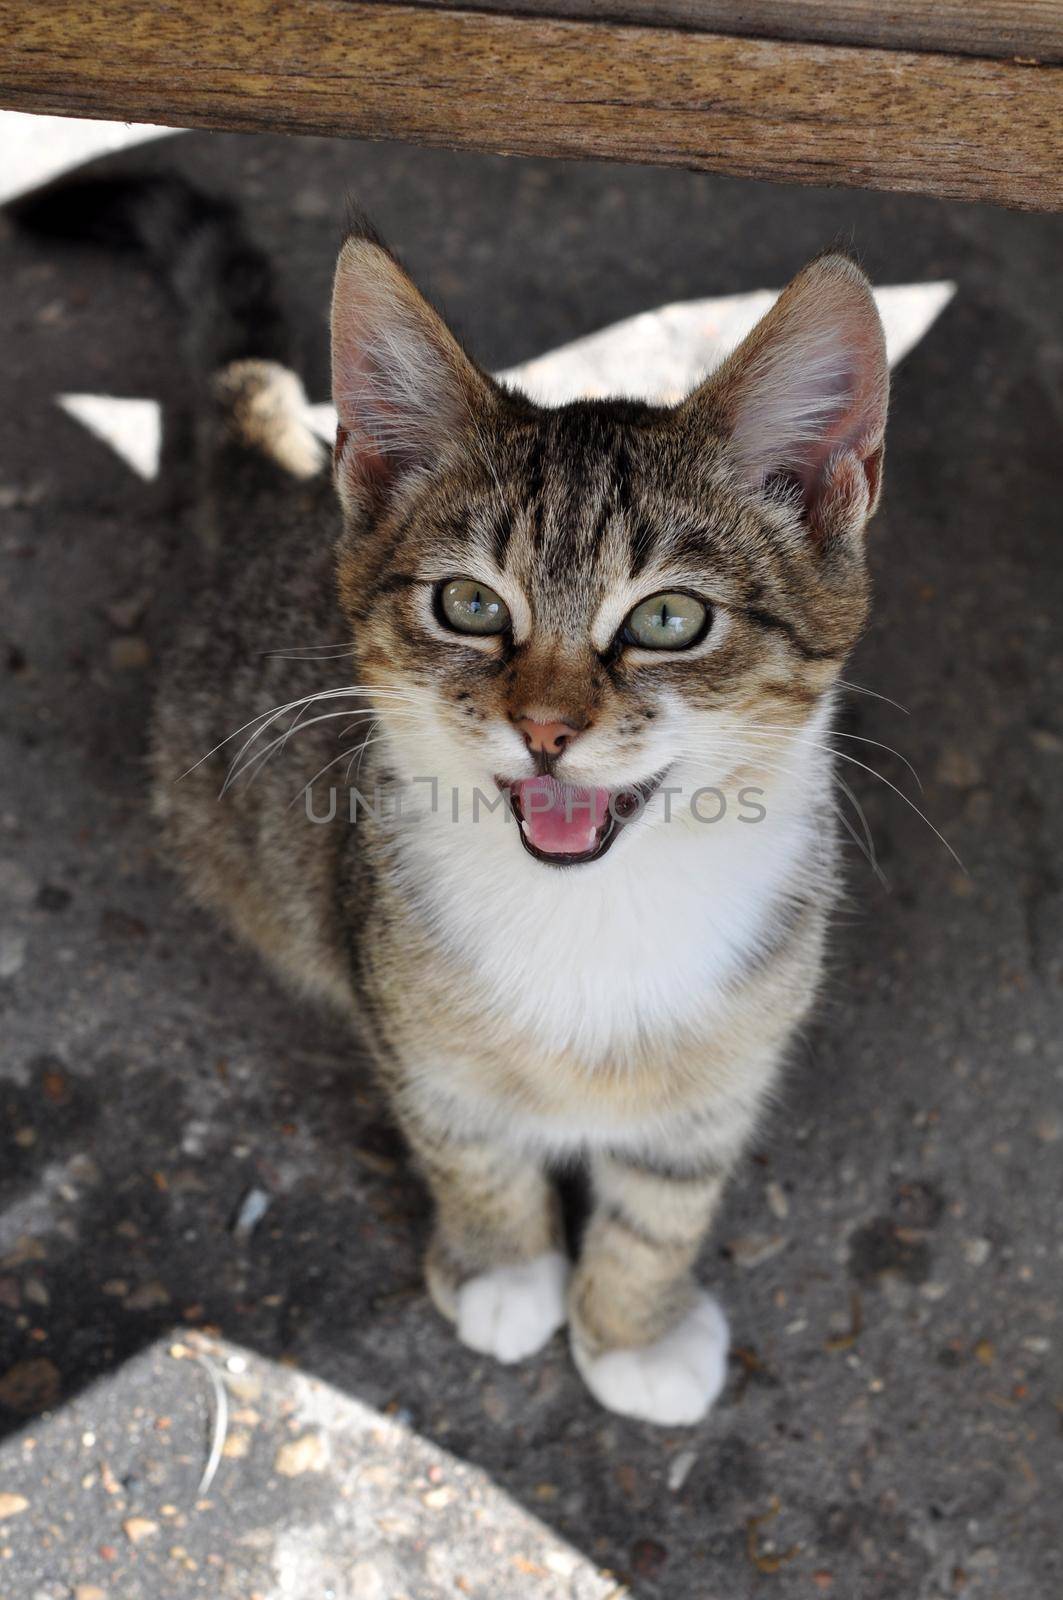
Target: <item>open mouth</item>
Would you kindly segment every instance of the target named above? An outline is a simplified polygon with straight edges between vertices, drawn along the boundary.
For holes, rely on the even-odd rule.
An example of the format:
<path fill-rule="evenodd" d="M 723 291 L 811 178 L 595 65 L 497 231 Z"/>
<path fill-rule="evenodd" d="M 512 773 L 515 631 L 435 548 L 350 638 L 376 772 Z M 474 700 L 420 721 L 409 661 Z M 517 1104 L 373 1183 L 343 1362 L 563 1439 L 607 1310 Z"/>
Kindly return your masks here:
<path fill-rule="evenodd" d="M 642 783 L 622 789 L 596 788 L 566 783 L 545 774 L 514 781 L 496 778 L 496 783 L 509 800 L 524 848 L 536 859 L 554 866 L 566 867 L 592 862 L 605 854 L 625 826 L 640 815 L 665 776 L 663 772 Z"/>

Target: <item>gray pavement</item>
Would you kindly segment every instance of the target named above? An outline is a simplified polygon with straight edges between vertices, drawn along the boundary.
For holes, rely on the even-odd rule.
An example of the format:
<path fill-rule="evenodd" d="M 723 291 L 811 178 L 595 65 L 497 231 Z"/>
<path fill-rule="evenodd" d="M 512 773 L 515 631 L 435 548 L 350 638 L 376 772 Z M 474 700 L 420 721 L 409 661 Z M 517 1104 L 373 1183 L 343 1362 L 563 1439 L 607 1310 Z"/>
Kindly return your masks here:
<path fill-rule="evenodd" d="M 560 1339 L 525 1368 L 496 1369 L 459 1348 L 419 1291 L 418 1264 L 428 1213 L 377 1094 L 340 1027 L 286 997 L 255 961 L 188 906 L 156 861 L 144 796 L 144 730 L 156 659 L 190 591 L 189 477 L 175 326 L 156 285 L 137 263 L 32 244 L 0 225 L 0 1420 L 1 1600 L 172 1600 L 208 1596 L 351 1600 L 452 1595 L 707 1600 L 1053 1600 L 1063 1589 L 1063 1322 L 1063 947 L 1060 431 L 1063 391 L 1059 221 L 908 198 L 781 189 L 683 173 L 496 159 L 328 141 L 196 135 L 113 160 L 184 171 L 244 200 L 255 231 L 279 261 L 314 399 L 326 397 L 324 310 L 344 196 L 353 193 L 495 369 L 662 301 L 777 285 L 826 244 L 850 243 L 879 282 L 954 278 L 957 298 L 897 374 L 884 507 L 871 529 L 877 611 L 847 677 L 907 709 L 853 690 L 843 728 L 895 747 L 918 768 L 924 793 L 887 752 L 853 744 L 949 839 L 966 874 L 904 798 L 858 766 L 845 774 L 868 816 L 888 891 L 855 853 L 823 1005 L 796 1055 L 784 1098 L 734 1186 L 703 1268 L 730 1311 L 736 1347 L 731 1382 L 712 1417 L 692 1432 L 654 1430 L 605 1415 L 580 1388 Z M 159 397 L 172 413 L 160 479 L 147 484 L 53 404 L 66 390 Z M 206 1499 L 195 1493 L 215 1422 L 205 1368 L 173 1360 L 174 1327 L 216 1329 L 215 1370 L 246 1346 L 258 1397 L 230 1393 L 229 1445 Z M 283 1445 L 308 1435 L 300 1471 L 281 1470 Z M 269 1203 L 255 1227 L 249 1194 Z"/>

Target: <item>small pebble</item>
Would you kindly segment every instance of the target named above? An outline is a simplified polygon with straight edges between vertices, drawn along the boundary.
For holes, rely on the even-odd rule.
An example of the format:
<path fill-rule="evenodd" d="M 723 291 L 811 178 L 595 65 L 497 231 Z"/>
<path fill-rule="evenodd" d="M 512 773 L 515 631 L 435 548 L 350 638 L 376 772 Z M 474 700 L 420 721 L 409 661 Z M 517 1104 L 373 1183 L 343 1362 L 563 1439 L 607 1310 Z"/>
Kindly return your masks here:
<path fill-rule="evenodd" d="M 786 1236 L 780 1235 L 765 1236 L 760 1235 L 750 1235 L 729 1241 L 727 1247 L 735 1264 L 746 1269 L 752 1269 L 764 1263 L 780 1252 L 787 1244 Z"/>
<path fill-rule="evenodd" d="M 137 625 L 143 616 L 151 597 L 151 590 L 144 589 L 133 594 L 108 603 L 105 608 L 106 614 L 114 626 L 124 633 L 130 633 Z"/>
<path fill-rule="evenodd" d="M 673 1492 L 677 1492 L 682 1488 L 695 1464 L 697 1459 L 696 1453 L 692 1450 L 685 1450 L 678 1453 L 669 1465 L 667 1475 L 667 1482 L 669 1489 Z"/>
<path fill-rule="evenodd" d="M 12 1493 L 0 1493 L 0 1521 L 17 1516 L 29 1509 L 29 1502 L 23 1495 Z"/>
<path fill-rule="evenodd" d="M 60 1374 L 54 1363 L 44 1357 L 35 1357 L 18 1362 L 0 1378 L 0 1404 L 21 1415 L 29 1415 L 53 1406 L 60 1396 Z"/>
<path fill-rule="evenodd" d="M 500 1425 L 508 1420 L 509 1412 L 509 1406 L 505 1397 L 494 1384 L 488 1384 L 481 1389 L 480 1400 L 481 1406 L 491 1422 Z"/>
<path fill-rule="evenodd" d="M 0 933 L 0 979 L 10 978 L 16 975 L 24 966 L 26 951 L 26 940 L 24 936 L 9 930 L 5 930 Z"/>
<path fill-rule="evenodd" d="M 167 1306 L 171 1301 L 171 1297 L 165 1286 L 158 1282 L 152 1282 L 142 1286 L 126 1297 L 124 1302 L 127 1309 L 135 1311 L 146 1311 Z"/>
<path fill-rule="evenodd" d="M 981 769 L 968 750 L 959 746 L 952 745 L 945 747 L 939 760 L 935 775 L 937 782 L 960 788 L 970 788 L 977 784 L 981 776 Z"/>
<path fill-rule="evenodd" d="M 123 1521 L 122 1526 L 126 1536 L 132 1544 L 139 1545 L 155 1536 L 158 1532 L 158 1524 L 149 1518 L 134 1516 Z"/>
<path fill-rule="evenodd" d="M 264 1189 L 253 1187 L 246 1192 L 240 1203 L 232 1227 L 233 1236 L 240 1242 L 248 1242 L 255 1230 L 266 1214 L 271 1203 L 271 1197 Z"/>
<path fill-rule="evenodd" d="M 306 1473 L 323 1471 L 327 1463 L 328 1455 L 325 1443 L 320 1434 L 308 1433 L 280 1447 L 274 1462 L 275 1472 L 286 1477 L 295 1477 Z"/>
<path fill-rule="evenodd" d="M 67 1102 L 70 1096 L 70 1084 L 68 1076 L 57 1063 L 47 1067 L 41 1078 L 41 1088 L 45 1098 L 54 1104 L 63 1104 Z"/>
<path fill-rule="evenodd" d="M 70 1178 L 76 1183 L 91 1184 L 99 1183 L 101 1177 L 100 1169 L 92 1157 L 84 1153 L 79 1153 L 70 1158 L 67 1164 L 67 1171 Z"/>
<path fill-rule="evenodd" d="M 40 1262 L 46 1260 L 46 1252 L 42 1242 L 31 1234 L 21 1234 L 15 1241 L 13 1248 L 4 1255 L 3 1262 L 4 1268 L 13 1268 L 32 1261 Z"/>
<path fill-rule="evenodd" d="M 142 637 L 132 635 L 111 639 L 109 647 L 109 661 L 113 669 L 122 671 L 143 669 L 149 664 L 151 657 L 147 643 Z"/>

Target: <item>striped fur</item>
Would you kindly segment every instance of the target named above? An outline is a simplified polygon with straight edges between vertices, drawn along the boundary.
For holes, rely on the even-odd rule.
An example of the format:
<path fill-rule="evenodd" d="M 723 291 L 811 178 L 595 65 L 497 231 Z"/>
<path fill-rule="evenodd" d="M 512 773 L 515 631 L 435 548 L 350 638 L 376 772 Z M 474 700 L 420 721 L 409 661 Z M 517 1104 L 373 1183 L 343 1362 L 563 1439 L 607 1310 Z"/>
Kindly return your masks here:
<path fill-rule="evenodd" d="M 299 986 L 341 1005 L 365 1038 L 438 1207 L 426 1272 L 434 1300 L 472 1346 L 510 1360 L 547 1336 L 566 1311 L 561 1221 L 548 1167 L 559 1158 L 587 1163 L 595 1206 L 566 1296 L 577 1365 L 602 1403 L 670 1424 L 697 1420 L 722 1382 L 726 1324 L 694 1282 L 698 1254 L 728 1176 L 770 1098 L 788 1042 L 813 1001 L 837 878 L 827 743 L 834 683 L 868 611 L 863 528 L 879 497 L 887 379 L 881 330 L 864 275 L 839 256 L 812 263 L 723 368 L 675 409 L 609 400 L 542 409 L 479 371 L 378 240 L 363 232 L 343 247 L 333 305 L 339 525 L 325 475 L 314 475 L 297 380 L 270 364 L 228 365 L 260 351 L 227 348 L 205 435 L 213 563 L 161 688 L 153 735 L 156 807 L 185 880 Z M 514 722 L 528 715 L 582 730 L 555 765 L 563 781 L 623 789 L 662 771 L 682 796 L 670 821 L 664 785 L 600 860 L 563 871 L 531 858 L 503 814 L 469 815 L 472 792 L 534 770 Z M 667 655 L 619 643 L 624 616 L 645 596 L 684 588 L 712 604 L 713 626 L 694 649 Z M 458 575 L 491 585 L 509 605 L 510 635 L 459 637 L 440 625 L 433 587 Z M 359 789 L 410 784 L 406 814 L 346 820 L 351 757 Z M 318 826 L 291 802 L 320 770 L 343 792 L 335 820 Z M 685 802 L 709 786 L 727 799 L 726 817 L 706 826 Z M 766 815 L 754 826 L 741 819 L 740 794 L 755 788 Z M 263 654 L 290 645 L 303 660 Z"/>

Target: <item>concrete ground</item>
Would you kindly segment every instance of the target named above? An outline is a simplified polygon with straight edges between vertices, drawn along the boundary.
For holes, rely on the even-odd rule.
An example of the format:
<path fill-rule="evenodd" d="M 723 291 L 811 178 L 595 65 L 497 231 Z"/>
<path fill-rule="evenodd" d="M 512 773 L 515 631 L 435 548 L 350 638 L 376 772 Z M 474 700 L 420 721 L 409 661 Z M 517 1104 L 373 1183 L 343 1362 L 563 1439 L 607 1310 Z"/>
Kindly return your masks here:
<path fill-rule="evenodd" d="M 844 774 L 867 813 L 888 890 L 855 853 L 826 996 L 795 1060 L 784 1099 L 733 1187 L 703 1270 L 730 1310 L 735 1342 L 732 1378 L 714 1415 L 695 1431 L 659 1431 L 605 1415 L 580 1387 L 561 1340 L 519 1370 L 492 1367 L 457 1346 L 418 1286 L 427 1205 L 343 1029 L 282 994 L 261 966 L 188 906 L 156 862 L 144 795 L 144 732 L 157 654 L 188 593 L 190 484 L 179 422 L 168 431 L 162 477 L 147 484 L 53 404 L 65 390 L 181 399 L 175 325 L 146 270 L 87 251 L 43 248 L 0 226 L 0 1416 L 1 1600 L 181 1600 L 194 1596 L 366 1600 L 449 1595 L 717 1600 L 1048 1600 L 1062 1592 L 1063 991 L 1060 436 L 1063 359 L 1059 221 L 909 198 L 777 188 L 674 172 L 497 159 L 327 141 L 196 135 L 114 161 L 185 171 L 244 201 L 255 231 L 278 259 L 315 399 L 326 397 L 324 308 L 344 196 L 354 193 L 490 365 L 501 368 L 622 316 L 673 299 L 776 285 L 831 241 L 853 245 L 878 282 L 955 278 L 957 298 L 897 374 L 884 507 L 872 528 L 876 618 L 851 667 L 845 730 L 898 748 L 921 774 L 923 795 L 891 754 L 853 744 L 944 833 L 967 872 L 898 793 L 855 765 Z M 214 1431 L 227 1441 L 213 1482 L 198 1492 Z"/>

